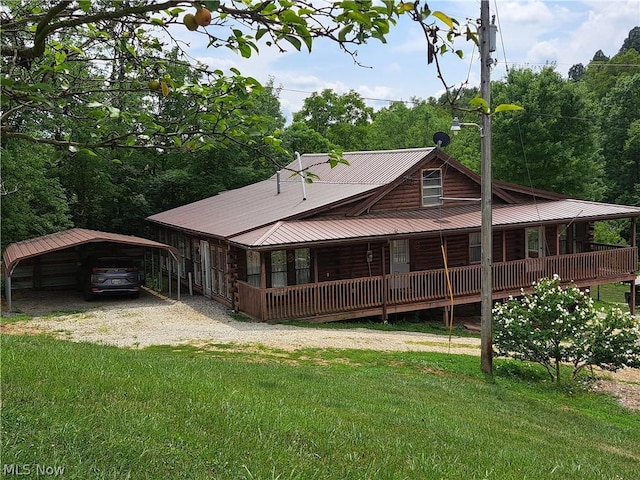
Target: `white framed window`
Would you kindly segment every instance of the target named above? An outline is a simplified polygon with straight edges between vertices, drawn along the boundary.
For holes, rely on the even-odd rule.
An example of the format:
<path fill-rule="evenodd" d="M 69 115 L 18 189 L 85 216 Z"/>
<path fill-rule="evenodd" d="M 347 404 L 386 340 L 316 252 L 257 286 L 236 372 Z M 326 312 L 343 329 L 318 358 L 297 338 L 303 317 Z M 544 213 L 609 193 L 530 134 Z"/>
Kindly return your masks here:
<path fill-rule="evenodd" d="M 261 277 L 261 270 L 260 253 L 256 251 L 248 250 L 247 253 L 247 283 L 253 286 L 260 287 Z"/>
<path fill-rule="evenodd" d="M 481 260 L 481 238 L 482 240 L 481 232 L 474 232 L 469 234 L 469 263 L 479 263 Z"/>
<path fill-rule="evenodd" d="M 443 192 L 441 170 L 439 169 L 426 169 L 422 171 L 422 206 L 427 206 L 442 205 L 442 196 Z"/>

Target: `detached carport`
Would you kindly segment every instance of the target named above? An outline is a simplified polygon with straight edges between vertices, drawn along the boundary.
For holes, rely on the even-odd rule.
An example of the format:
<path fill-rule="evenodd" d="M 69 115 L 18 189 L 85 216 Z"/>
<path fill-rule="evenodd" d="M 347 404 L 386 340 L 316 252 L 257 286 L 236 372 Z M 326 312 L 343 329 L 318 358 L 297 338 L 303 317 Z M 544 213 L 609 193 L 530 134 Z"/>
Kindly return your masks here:
<path fill-rule="evenodd" d="M 12 310 L 12 279 L 19 264 L 23 261 L 23 274 L 27 280 L 20 288 L 40 288 L 68 286 L 75 283 L 75 276 L 78 263 L 87 252 L 113 249 L 117 249 L 121 252 L 151 249 L 165 250 L 176 262 L 178 277 L 180 279 L 180 253 L 175 247 L 144 238 L 80 228 L 74 228 L 67 230 L 8 245 L 3 254 L 3 261 L 5 285 L 5 293 L 8 310 Z M 180 299 L 179 283 L 177 294 Z M 39 261 L 43 259 L 48 261 Z"/>

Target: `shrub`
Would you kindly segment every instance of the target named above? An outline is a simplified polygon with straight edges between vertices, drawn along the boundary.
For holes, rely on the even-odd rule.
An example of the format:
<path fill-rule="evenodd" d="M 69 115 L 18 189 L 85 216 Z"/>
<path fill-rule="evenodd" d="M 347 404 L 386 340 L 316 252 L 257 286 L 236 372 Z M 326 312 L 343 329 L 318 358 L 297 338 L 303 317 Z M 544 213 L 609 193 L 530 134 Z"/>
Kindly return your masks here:
<path fill-rule="evenodd" d="M 625 366 L 634 367 L 640 366 L 640 326 L 634 317 L 614 307 L 608 311 L 596 310 L 588 293 L 574 286 L 562 287 L 558 275 L 551 279 L 543 279 L 536 283 L 532 294 L 523 293 L 520 299 L 511 298 L 493 308 L 495 333 L 494 344 L 498 355 L 507 356 L 525 361 L 536 362 L 544 366 L 552 379 L 560 382 L 561 364 L 568 364 L 573 367 L 572 379 L 586 367 L 597 366 L 607 370 L 614 371 Z"/>

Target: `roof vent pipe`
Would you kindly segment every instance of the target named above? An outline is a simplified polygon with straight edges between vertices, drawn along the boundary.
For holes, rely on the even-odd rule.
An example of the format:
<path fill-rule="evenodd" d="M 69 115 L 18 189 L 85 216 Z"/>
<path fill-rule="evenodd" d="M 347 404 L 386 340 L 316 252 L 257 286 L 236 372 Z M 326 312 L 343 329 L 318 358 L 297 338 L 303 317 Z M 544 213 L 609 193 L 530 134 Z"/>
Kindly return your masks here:
<path fill-rule="evenodd" d="M 299 152 L 296 151 L 295 154 L 297 158 L 298 162 L 299 169 L 299 173 L 301 180 L 303 196 L 303 200 L 307 200 L 306 199 L 305 178 L 304 177 L 301 159 Z"/>
<path fill-rule="evenodd" d="M 280 179 L 280 171 L 277 171 L 276 174 L 277 190 L 277 194 L 280 194 L 281 190 Z"/>

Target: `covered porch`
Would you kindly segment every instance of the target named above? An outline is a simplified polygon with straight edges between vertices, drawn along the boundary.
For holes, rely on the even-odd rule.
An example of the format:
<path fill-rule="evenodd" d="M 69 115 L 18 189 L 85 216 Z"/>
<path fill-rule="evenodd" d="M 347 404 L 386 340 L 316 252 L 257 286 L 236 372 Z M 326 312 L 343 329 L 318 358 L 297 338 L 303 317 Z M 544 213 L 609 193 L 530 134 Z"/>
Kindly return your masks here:
<path fill-rule="evenodd" d="M 327 281 L 284 287 L 262 288 L 253 286 L 243 281 L 237 281 L 237 309 L 261 321 L 272 321 L 290 319 L 324 322 L 371 316 L 380 316 L 385 320 L 389 314 L 442 307 L 480 302 L 480 291 L 481 265 L 470 265 L 445 269 L 428 270 L 397 274 L 385 274 L 345 280 Z M 497 300 L 519 295 L 522 289 L 530 291 L 534 282 L 542 278 L 558 275 L 565 284 L 571 283 L 582 288 L 617 282 L 632 282 L 636 277 L 637 247 L 622 247 L 592 244 L 592 251 L 565 255 L 548 256 L 531 259 L 493 263 L 493 298 Z M 631 304 L 633 310 L 635 291 L 631 289 Z"/>

